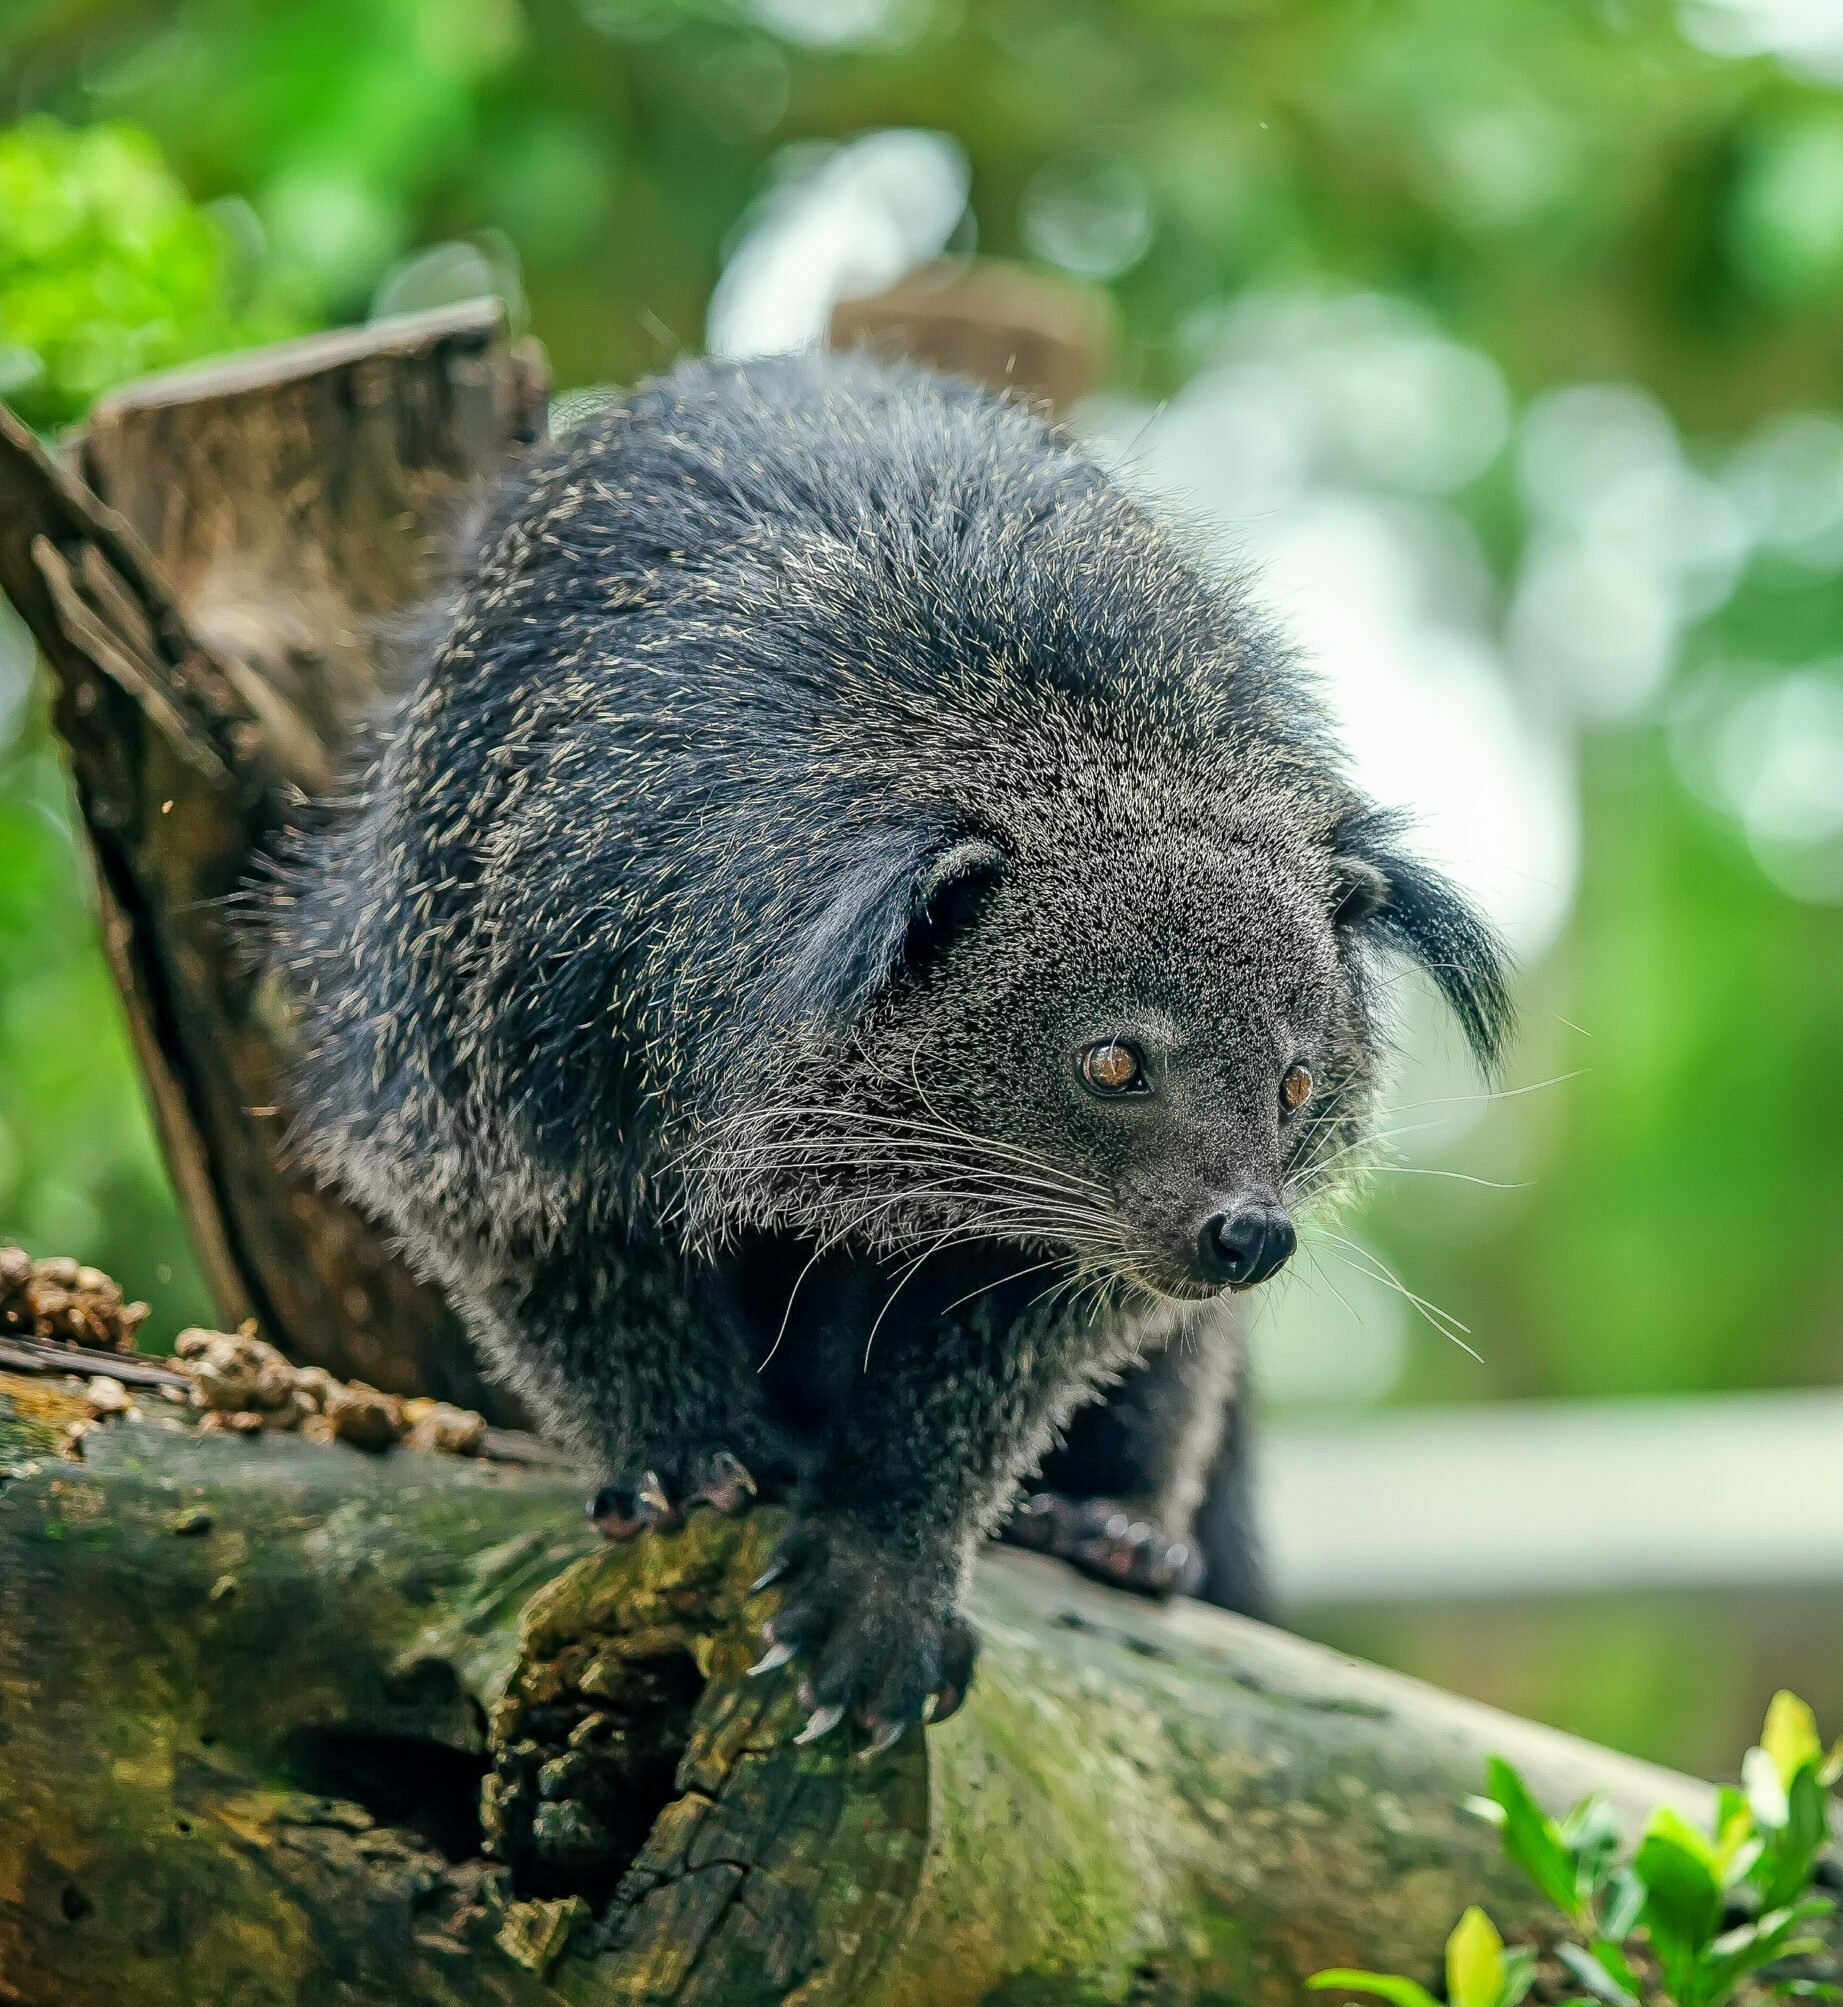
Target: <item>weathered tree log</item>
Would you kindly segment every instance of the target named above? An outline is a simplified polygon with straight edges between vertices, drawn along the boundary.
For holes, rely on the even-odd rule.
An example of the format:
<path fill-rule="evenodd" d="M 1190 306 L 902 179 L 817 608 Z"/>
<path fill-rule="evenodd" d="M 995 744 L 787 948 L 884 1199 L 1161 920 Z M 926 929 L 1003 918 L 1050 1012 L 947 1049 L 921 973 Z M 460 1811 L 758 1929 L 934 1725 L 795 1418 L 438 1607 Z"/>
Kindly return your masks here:
<path fill-rule="evenodd" d="M 1513 1757 L 1554 1806 L 1602 1788 L 1632 1817 L 1664 1799 L 1701 1814 L 1707 1789 L 1194 1605 L 1155 1610 L 1030 1556 L 989 1553 L 973 1596 L 987 1651 L 962 1714 L 866 1763 L 838 1736 L 800 1749 L 791 1676 L 741 1677 L 756 1646 L 743 1609 L 776 1519 L 697 1517 L 681 1535 L 600 1549 L 569 1476 L 397 1450 L 379 1458 L 282 1435 L 245 1440 L 123 1419 L 90 1430 L 80 1463 L 57 1453 L 83 1398 L 53 1382 L 0 1375 L 0 2000 L 32 2007 L 162 2007 L 162 2003 L 784 2003 L 813 2007 L 969 2007 L 975 2002 L 1297 2003 L 1311 1970 L 1353 1961 L 1436 1976 L 1441 1941 L 1466 1901 L 1485 1900 L 1505 1928 L 1539 1926 L 1532 1898 L 1461 1803 L 1493 1750 Z"/>

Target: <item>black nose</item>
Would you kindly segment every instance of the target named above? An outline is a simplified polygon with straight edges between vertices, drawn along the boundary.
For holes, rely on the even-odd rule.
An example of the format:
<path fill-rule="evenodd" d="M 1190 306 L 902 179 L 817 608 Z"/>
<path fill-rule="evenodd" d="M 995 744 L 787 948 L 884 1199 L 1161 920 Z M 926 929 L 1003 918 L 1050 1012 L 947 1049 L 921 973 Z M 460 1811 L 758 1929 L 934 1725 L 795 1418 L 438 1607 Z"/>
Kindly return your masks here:
<path fill-rule="evenodd" d="M 1266 1281 L 1283 1267 L 1296 1248 L 1296 1233 L 1288 1216 L 1275 1205 L 1248 1201 L 1206 1220 L 1199 1237 L 1199 1256 L 1202 1269 L 1212 1280 L 1243 1288 Z"/>

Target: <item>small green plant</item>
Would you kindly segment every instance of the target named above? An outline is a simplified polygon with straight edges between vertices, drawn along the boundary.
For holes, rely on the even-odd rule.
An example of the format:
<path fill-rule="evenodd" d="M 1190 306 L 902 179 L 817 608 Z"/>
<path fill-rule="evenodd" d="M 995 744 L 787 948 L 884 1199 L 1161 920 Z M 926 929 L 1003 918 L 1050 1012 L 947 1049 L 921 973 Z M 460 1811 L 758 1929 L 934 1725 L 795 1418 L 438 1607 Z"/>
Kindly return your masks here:
<path fill-rule="evenodd" d="M 1810 1927 L 1836 1907 L 1811 1889 L 1829 1834 L 1829 1791 L 1843 1775 L 1843 1743 L 1826 1752 L 1809 1707 L 1782 1691 L 1770 1705 L 1760 1742 L 1743 1762 L 1741 1788 L 1720 1791 L 1712 1833 L 1703 1832 L 1666 1806 L 1654 1811 L 1630 1860 L 1623 1859 L 1619 1823 L 1604 1798 L 1589 1797 L 1558 1823 L 1543 1812 L 1512 1765 L 1493 1757 L 1487 1766 L 1486 1792 L 1468 1807 L 1497 1827 L 1505 1853 L 1571 1925 L 1577 1940 L 1557 1945 L 1556 1954 L 1581 1992 L 1567 2007 L 1725 2007 L 1744 1998 L 1836 1999 L 1843 1991 L 1829 1982 L 1775 1974 L 1772 1969 L 1824 1948 Z M 1506 1947 L 1490 1920 L 1476 1907 L 1467 1910 L 1446 1944 L 1449 2007 L 1516 2007 L 1534 1983 L 1534 1953 Z M 1309 1985 L 1367 1993 L 1399 2007 L 1437 2007 L 1426 1988 L 1403 1976 L 1337 1969 L 1316 1974 Z"/>
<path fill-rule="evenodd" d="M 1529 1992 L 1535 1977 L 1536 1953 L 1527 1949 L 1507 1949 L 1492 1922 L 1476 1905 L 1465 1912 L 1446 1943 L 1446 1998 L 1451 2007 L 1516 2007 Z M 1413 1979 L 1358 1970 L 1334 1969 L 1315 1974 L 1307 1983 L 1314 1990 L 1338 1988 L 1368 1993 L 1398 2007 L 1441 2007 L 1432 1994 Z"/>

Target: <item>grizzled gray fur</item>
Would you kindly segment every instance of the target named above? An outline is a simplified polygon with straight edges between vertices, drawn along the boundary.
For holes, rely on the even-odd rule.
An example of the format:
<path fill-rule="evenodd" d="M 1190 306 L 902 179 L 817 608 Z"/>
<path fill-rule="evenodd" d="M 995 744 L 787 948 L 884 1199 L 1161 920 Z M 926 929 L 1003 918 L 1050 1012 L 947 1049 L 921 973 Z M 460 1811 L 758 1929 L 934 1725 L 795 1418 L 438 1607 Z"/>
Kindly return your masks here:
<path fill-rule="evenodd" d="M 850 1715 L 881 1739 L 958 1702 L 974 1647 L 956 1608 L 973 1546 L 1097 1391 L 1127 1383 L 1057 1454 L 1100 1519 L 1035 1500 L 1021 1534 L 1154 1588 L 1171 1586 L 1221 1436 L 1235 1360 L 1224 1290 L 1265 1279 L 1293 1248 L 1292 1208 L 1333 1188 L 1361 1138 L 1374 1087 L 1379 973 L 1397 955 L 1426 968 L 1487 1060 L 1506 1025 L 1499 956 L 1486 928 L 1346 780 L 1309 687 L 1249 609 L 1066 439 L 1015 404 L 907 367 L 813 357 L 684 365 L 533 458 L 502 497 L 349 809 L 305 841 L 270 899 L 269 940 L 303 1018 L 298 1100 L 310 1160 L 384 1221 L 448 1292 L 493 1363 L 607 1474 L 597 1516 L 618 1537 L 759 1487 L 796 1505 L 765 1664 L 800 1660 L 819 1732 Z"/>

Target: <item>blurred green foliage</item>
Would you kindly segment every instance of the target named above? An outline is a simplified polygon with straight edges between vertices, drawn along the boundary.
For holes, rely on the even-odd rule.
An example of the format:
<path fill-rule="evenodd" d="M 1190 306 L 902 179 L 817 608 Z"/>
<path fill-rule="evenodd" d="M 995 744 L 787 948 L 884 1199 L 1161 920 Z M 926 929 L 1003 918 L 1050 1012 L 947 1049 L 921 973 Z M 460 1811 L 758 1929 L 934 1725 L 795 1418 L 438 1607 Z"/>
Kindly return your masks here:
<path fill-rule="evenodd" d="M 1792 729 L 1790 705 L 1843 699 L 1843 456 L 1830 459 L 1843 358 L 1843 42 L 1741 54 L 1742 0 L 793 0 L 12 0 L 1 19 L 0 373 L 38 423 L 64 421 L 109 379 L 301 322 L 337 322 L 495 284 L 546 344 L 563 387 L 633 378 L 700 344 L 712 286 L 766 194 L 827 143 L 897 125 L 951 134 L 971 168 L 969 244 L 1062 261 L 1108 285 L 1123 329 L 1116 389 L 1147 401 L 1177 393 L 1200 369 L 1224 305 L 1259 293 L 1382 294 L 1495 365 L 1517 422 L 1508 445 L 1441 503 L 1441 535 L 1465 538 L 1489 569 L 1481 629 L 1510 634 L 1533 569 L 1569 525 L 1532 490 L 1524 415 L 1570 383 L 1637 385 L 1680 433 L 1686 478 L 1754 513 L 1728 574 L 1678 617 L 1654 688 L 1601 709 L 1505 652 L 1531 713 L 1557 720 L 1578 766 L 1582 875 L 1565 931 L 1525 975 L 1526 1032 L 1513 1083 L 1569 1077 L 1496 1107 L 1428 1161 L 1514 1189 L 1380 1177 L 1360 1230 L 1418 1290 L 1467 1320 L 1484 1365 L 1417 1329 L 1392 1389 L 1398 1399 L 1618 1393 L 1824 1382 L 1843 1377 L 1843 833 L 1800 832 L 1783 813 L 1838 738 Z M 88 921 L 63 795 L 14 642 L 0 630 L 0 1231 L 106 1263 L 171 1326 L 200 1307 Z M 1661 1754 L 1683 1745 L 1649 1679 L 1621 1717 L 1592 1695 L 1520 1701 Z M 1601 616 L 1561 595 L 1559 619 L 1590 630 Z"/>
<path fill-rule="evenodd" d="M 178 183 L 153 139 L 136 128 L 111 123 L 73 130 L 39 116 L 0 133 L 0 392 L 28 422 L 49 427 L 78 417 L 98 393 L 133 375 L 296 331 L 300 324 L 277 302 L 257 303 L 253 274 L 239 272 L 233 244 L 220 222 L 197 206 Z"/>

